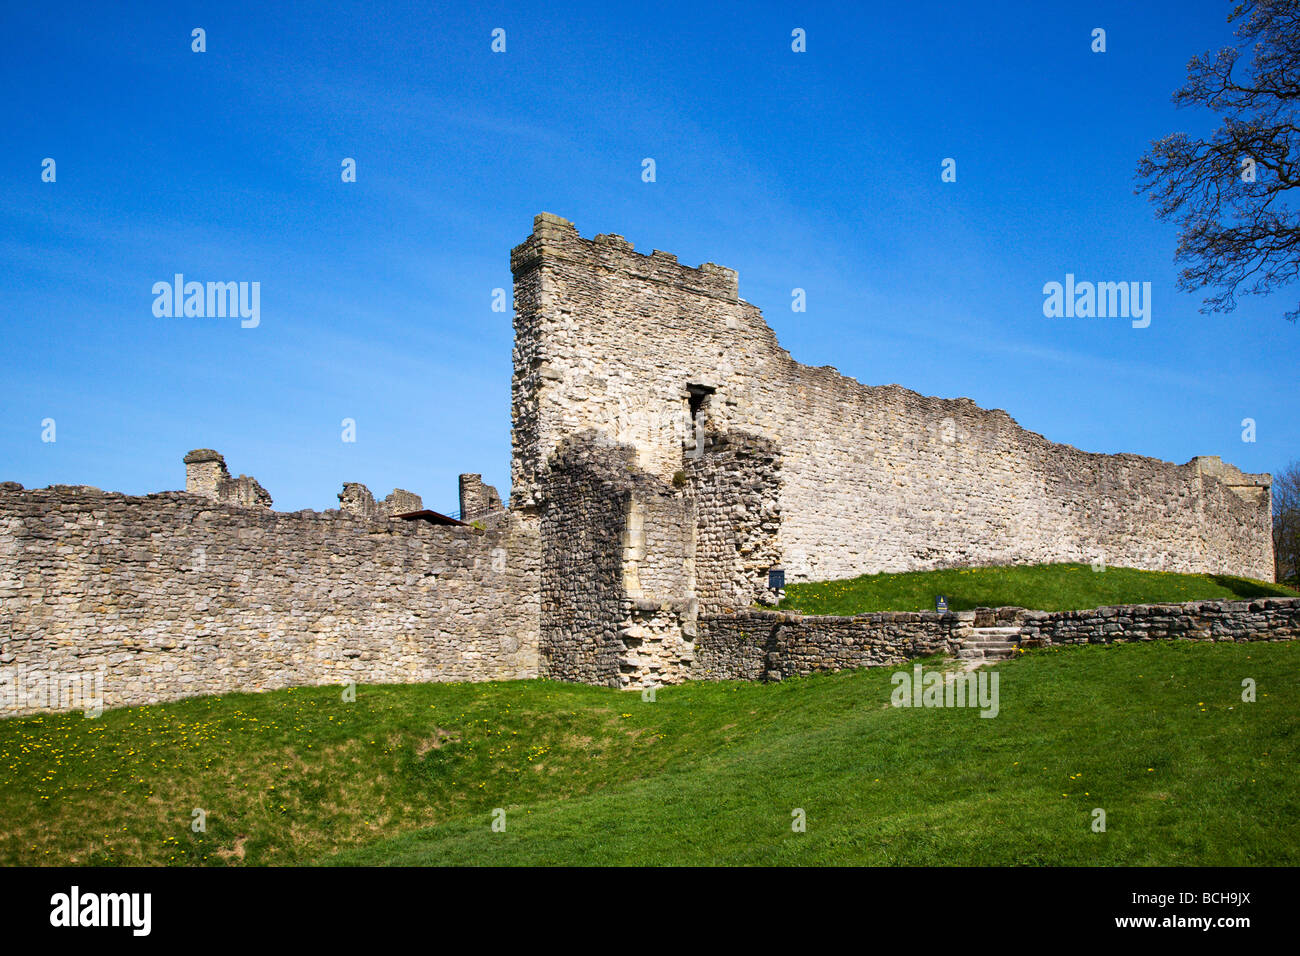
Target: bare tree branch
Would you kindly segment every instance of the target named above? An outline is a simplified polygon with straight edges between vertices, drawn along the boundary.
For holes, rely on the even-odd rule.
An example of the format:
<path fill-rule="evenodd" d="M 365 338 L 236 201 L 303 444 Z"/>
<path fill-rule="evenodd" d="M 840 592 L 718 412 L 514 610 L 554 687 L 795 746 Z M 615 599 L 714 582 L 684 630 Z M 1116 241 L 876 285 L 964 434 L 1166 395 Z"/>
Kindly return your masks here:
<path fill-rule="evenodd" d="M 1160 220 L 1176 222 L 1180 229 L 1175 261 L 1182 264 L 1178 287 L 1186 291 L 1215 290 L 1203 300 L 1202 312 L 1229 312 L 1236 308 L 1238 294 L 1266 295 L 1300 278 L 1300 213 L 1290 205 L 1300 187 L 1300 0 L 1248 0 L 1235 5 L 1227 22 L 1237 22 L 1237 46 L 1195 56 L 1189 62 L 1187 83 L 1172 96 L 1177 107 L 1204 106 L 1224 117 L 1209 139 L 1193 139 L 1185 133 L 1174 133 L 1153 142 L 1137 166 L 1137 193 L 1148 193 Z M 1284 315 L 1294 323 L 1300 315 L 1299 305 Z M 1249 67 L 1239 65 L 1244 53 L 1250 53 Z"/>

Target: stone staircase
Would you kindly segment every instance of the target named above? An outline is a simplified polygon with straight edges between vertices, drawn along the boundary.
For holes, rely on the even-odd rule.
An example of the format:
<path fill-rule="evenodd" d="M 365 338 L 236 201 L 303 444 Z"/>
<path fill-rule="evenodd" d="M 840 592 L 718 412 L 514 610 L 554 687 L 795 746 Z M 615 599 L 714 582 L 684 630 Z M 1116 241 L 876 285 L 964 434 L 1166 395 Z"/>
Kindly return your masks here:
<path fill-rule="evenodd" d="M 966 630 L 958 654 L 958 658 L 975 661 L 984 661 L 1005 660 L 1014 657 L 1019 644 L 1021 630 L 1019 626 L 992 626 L 972 627 Z"/>

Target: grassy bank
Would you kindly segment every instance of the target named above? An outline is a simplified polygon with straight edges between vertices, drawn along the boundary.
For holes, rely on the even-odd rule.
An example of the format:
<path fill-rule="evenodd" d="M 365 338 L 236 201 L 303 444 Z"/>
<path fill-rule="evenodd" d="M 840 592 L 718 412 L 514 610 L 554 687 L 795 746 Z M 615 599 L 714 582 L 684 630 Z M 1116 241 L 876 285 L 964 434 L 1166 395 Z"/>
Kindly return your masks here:
<path fill-rule="evenodd" d="M 343 703 L 338 688 L 299 689 L 111 711 L 92 721 L 76 714 L 0 720 L 0 863 L 292 864 L 319 861 L 367 864 L 898 864 L 1300 864 L 1300 732 L 1300 644 L 1213 645 L 1160 643 L 1036 652 L 1000 666 L 1000 714 L 991 720 L 970 709 L 891 709 L 890 668 L 823 675 L 776 684 L 702 683 L 660 690 L 655 701 L 611 689 L 540 682 L 359 687 L 356 703 Z M 1243 677 L 1258 681 L 1258 702 L 1240 701 Z M 1091 832 L 1094 807 L 1107 812 L 1107 832 Z M 806 811 L 807 833 L 790 830 L 795 809 Z M 191 829 L 195 808 L 206 810 L 206 833 Z M 505 810 L 505 832 L 490 828 L 495 809 Z"/>
<path fill-rule="evenodd" d="M 969 568 L 872 575 L 826 582 L 790 584 L 781 607 L 811 614 L 847 615 L 876 611 L 914 611 L 935 609 L 935 595 L 946 595 L 950 610 L 967 610 L 977 607 L 1016 606 L 1048 611 L 1095 608 L 1103 605 L 1239 599 L 1267 596 L 1297 596 L 1297 592 L 1277 584 L 1223 575 L 1183 574 L 1116 568 L 1096 572 L 1088 564 L 1050 564 Z"/>

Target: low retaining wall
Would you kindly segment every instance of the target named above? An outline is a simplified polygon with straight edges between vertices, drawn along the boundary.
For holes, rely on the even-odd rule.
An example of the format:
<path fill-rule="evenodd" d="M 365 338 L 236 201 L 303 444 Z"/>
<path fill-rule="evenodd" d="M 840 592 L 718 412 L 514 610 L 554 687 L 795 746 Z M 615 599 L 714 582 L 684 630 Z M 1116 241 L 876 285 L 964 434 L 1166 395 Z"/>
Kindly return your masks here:
<path fill-rule="evenodd" d="M 775 680 L 819 671 L 896 664 L 920 656 L 942 652 L 955 654 L 962 640 L 961 630 L 969 627 L 969 621 L 952 612 L 886 612 L 846 617 L 830 616 L 805 616 L 783 612 L 750 610 L 731 614 L 701 615 L 692 678 L 701 679 Z"/>
<path fill-rule="evenodd" d="M 1056 612 L 1020 611 L 1021 643 L 1028 646 L 1176 639 L 1219 641 L 1268 641 L 1291 640 L 1300 637 L 1300 598 L 1265 598 L 1248 601 L 1219 601 L 1170 604 L 1110 606 L 1089 610 Z"/>
<path fill-rule="evenodd" d="M 896 664 L 917 657 L 940 652 L 956 654 L 965 640 L 974 636 L 976 626 L 1018 627 L 1021 646 L 1037 646 L 1170 639 L 1217 641 L 1276 641 L 1300 639 L 1300 598 L 1265 598 L 1247 601 L 1216 601 L 1106 607 L 1081 611 L 1043 612 L 1016 608 L 980 609 L 964 612 L 875 613 L 848 617 L 800 615 L 782 612 L 749 610 L 735 614 L 701 615 L 693 679 L 773 680 L 820 671 Z"/>

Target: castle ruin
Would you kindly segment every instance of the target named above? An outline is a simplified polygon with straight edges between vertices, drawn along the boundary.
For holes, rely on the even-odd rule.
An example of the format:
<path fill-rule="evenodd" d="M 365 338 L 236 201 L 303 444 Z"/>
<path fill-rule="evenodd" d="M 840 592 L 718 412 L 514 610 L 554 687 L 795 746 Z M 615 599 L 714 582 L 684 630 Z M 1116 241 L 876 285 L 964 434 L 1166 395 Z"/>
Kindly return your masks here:
<path fill-rule="evenodd" d="M 34 490 L 0 482 L 0 686 L 7 668 L 31 673 L 104 673 L 107 706 L 146 703 L 193 694 L 329 683 L 552 678 L 638 688 L 696 677 L 780 677 L 780 660 L 803 662 L 795 670 L 851 663 L 885 663 L 952 646 L 962 621 L 952 614 L 877 615 L 861 634 L 839 618 L 817 630 L 755 607 L 775 603 L 781 579 L 800 581 L 953 566 L 1103 560 L 1107 565 L 1273 579 L 1270 475 L 1244 473 L 1212 456 L 1177 465 L 1143 456 L 1088 454 L 1022 429 L 1003 411 L 918 394 L 896 385 L 866 386 L 831 369 L 802 366 L 782 349 L 757 308 L 739 298 L 736 272 L 710 263 L 688 268 L 666 253 L 639 254 L 619 235 L 583 239 L 570 222 L 544 212 L 510 258 L 515 283 L 512 484 L 508 508 L 479 475 L 462 475 L 459 519 L 424 510 L 419 496 L 399 489 L 379 501 L 362 484 L 345 484 L 338 511 L 280 513 L 255 478 L 230 476 L 220 453 L 204 448 L 185 455 L 186 491 L 134 497 L 73 485 Z"/>

